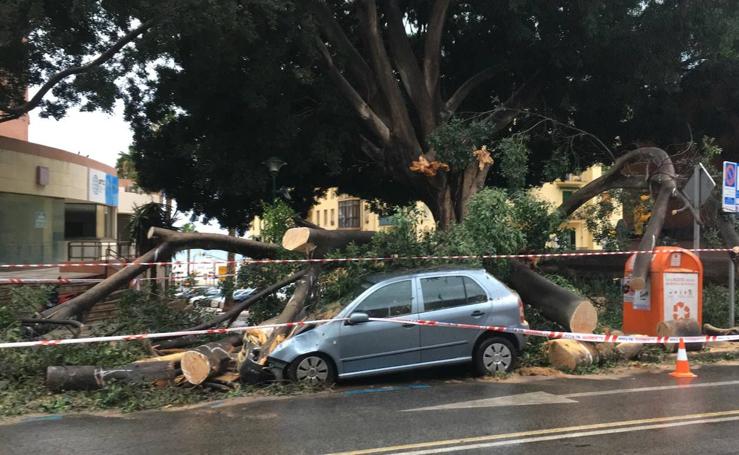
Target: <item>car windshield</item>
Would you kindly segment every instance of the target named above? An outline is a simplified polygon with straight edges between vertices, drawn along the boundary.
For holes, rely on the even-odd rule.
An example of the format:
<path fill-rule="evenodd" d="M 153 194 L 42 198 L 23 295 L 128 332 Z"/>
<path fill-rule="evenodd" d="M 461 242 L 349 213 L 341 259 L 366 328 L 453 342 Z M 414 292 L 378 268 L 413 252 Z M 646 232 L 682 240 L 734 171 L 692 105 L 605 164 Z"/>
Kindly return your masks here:
<path fill-rule="evenodd" d="M 364 281 L 359 285 L 354 288 L 349 292 L 342 296 L 338 301 L 342 308 L 353 301 L 355 299 L 362 293 L 371 287 L 374 283 L 368 281 Z"/>

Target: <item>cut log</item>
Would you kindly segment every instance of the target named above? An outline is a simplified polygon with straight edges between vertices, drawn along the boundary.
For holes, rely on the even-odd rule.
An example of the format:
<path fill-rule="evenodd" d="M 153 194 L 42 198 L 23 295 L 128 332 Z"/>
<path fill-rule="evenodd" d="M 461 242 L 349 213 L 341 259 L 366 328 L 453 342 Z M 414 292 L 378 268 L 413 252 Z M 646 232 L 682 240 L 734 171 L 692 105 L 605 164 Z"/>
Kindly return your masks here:
<path fill-rule="evenodd" d="M 186 351 L 183 355 L 180 363 L 183 374 L 189 383 L 196 385 L 202 384 L 210 377 L 220 375 L 226 370 L 233 360 L 231 354 L 234 349 L 232 344 L 221 342 L 212 342 Z"/>
<path fill-rule="evenodd" d="M 516 261 L 511 261 L 512 268 L 509 283 L 512 288 L 517 291 L 524 302 L 540 310 L 543 316 L 549 320 L 560 324 L 570 331 L 584 333 L 591 333 L 597 325 L 597 311 L 589 300 L 555 284 L 533 271 L 527 266 Z"/>
<path fill-rule="evenodd" d="M 719 328 L 707 323 L 703 324 L 703 334 L 711 336 L 720 336 L 739 335 L 739 327 L 725 328 Z"/>
<path fill-rule="evenodd" d="M 551 366 L 559 370 L 572 371 L 579 367 L 584 367 L 599 363 L 601 358 L 601 354 L 597 348 L 592 344 L 574 340 L 562 339 L 547 341 L 547 349 L 548 359 Z"/>
<path fill-rule="evenodd" d="M 369 242 L 374 234 L 374 232 L 368 231 L 347 231 L 327 230 L 304 227 L 288 229 L 285 233 L 282 240 L 282 247 L 288 250 L 301 252 L 307 254 L 312 253 L 313 257 L 322 257 L 327 252 L 331 250 L 339 250 L 344 248 L 351 243 L 360 244 L 364 244 Z"/>
<path fill-rule="evenodd" d="M 113 380 L 138 383 L 153 382 L 157 380 L 173 380 L 178 372 L 175 362 L 167 361 L 157 362 L 136 363 L 114 368 L 108 368 L 92 366 L 51 366 L 47 367 L 46 384 L 49 390 L 56 392 L 67 390 L 90 390 L 102 388 Z"/>
<path fill-rule="evenodd" d="M 660 322 L 657 326 L 656 330 L 657 336 L 664 337 L 676 337 L 701 336 L 701 329 L 696 319 L 681 319 L 679 320 L 672 320 Z M 703 343 L 686 343 L 686 349 L 689 351 L 698 351 L 703 349 Z M 673 352 L 677 351 L 678 345 L 677 343 L 666 343 L 664 346 L 666 350 Z"/>

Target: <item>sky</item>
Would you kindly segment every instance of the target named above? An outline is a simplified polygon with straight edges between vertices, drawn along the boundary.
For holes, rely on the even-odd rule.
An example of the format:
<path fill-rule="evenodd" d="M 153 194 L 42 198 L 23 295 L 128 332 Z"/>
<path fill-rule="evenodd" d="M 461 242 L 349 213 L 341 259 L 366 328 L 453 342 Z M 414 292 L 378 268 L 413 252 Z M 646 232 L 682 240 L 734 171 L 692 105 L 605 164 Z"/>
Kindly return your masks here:
<path fill-rule="evenodd" d="M 132 141 L 132 132 L 123 117 L 123 106 L 119 101 L 112 114 L 108 114 L 100 112 L 81 112 L 77 109 L 70 109 L 66 116 L 58 121 L 51 118 L 43 119 L 38 114 L 38 108 L 30 113 L 29 141 L 83 155 L 113 167 L 120 152 L 127 151 Z"/>
<path fill-rule="evenodd" d="M 100 112 L 81 112 L 75 108 L 70 109 L 65 117 L 57 121 L 51 118 L 40 118 L 38 109 L 30 112 L 29 141 L 83 155 L 110 166 L 114 167 L 119 152 L 127 150 L 132 141 L 132 132 L 123 116 L 123 108 L 122 103 L 118 102 L 112 114 Z M 210 232 L 226 234 L 225 230 L 221 229 L 217 222 L 213 221 L 209 224 L 195 223 L 197 232 Z M 189 215 L 180 215 L 176 227 L 189 222 Z M 213 256 L 225 258 L 226 254 L 220 251 L 212 251 Z M 200 254 L 202 250 L 192 250 Z M 178 255 L 177 259 L 182 260 Z"/>

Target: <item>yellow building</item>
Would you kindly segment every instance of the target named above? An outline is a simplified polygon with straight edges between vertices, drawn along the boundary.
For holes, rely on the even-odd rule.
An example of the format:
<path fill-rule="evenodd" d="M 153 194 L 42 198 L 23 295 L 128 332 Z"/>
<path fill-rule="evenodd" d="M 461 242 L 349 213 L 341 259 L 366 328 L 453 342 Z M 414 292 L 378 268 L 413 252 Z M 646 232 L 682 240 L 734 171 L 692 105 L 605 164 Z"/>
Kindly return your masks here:
<path fill-rule="evenodd" d="M 540 199 L 550 203 L 553 207 L 557 207 L 565 201 L 575 192 L 593 180 L 599 178 L 602 174 L 602 165 L 594 165 L 580 174 L 568 174 L 564 180 L 558 179 L 553 182 L 543 184 L 542 186 L 532 189 L 532 193 Z M 575 246 L 576 249 L 597 250 L 601 250 L 603 246 L 594 241 L 592 233 L 588 230 L 584 219 L 571 218 L 566 224 L 566 228 L 570 233 L 570 244 Z M 610 221 L 614 227 L 621 217 L 621 210 L 618 206 L 611 216 Z M 587 204 L 596 203 L 592 201 Z"/>
<path fill-rule="evenodd" d="M 307 220 L 325 229 L 334 230 L 349 230 L 378 231 L 386 229 L 392 225 L 391 217 L 382 217 L 371 211 L 367 202 L 357 197 L 345 194 L 339 194 L 335 188 L 330 188 L 324 197 L 320 198 L 313 207 L 309 210 Z M 579 174 L 568 174 L 565 180 L 556 180 L 531 190 L 536 197 L 551 204 L 553 209 L 557 207 L 576 191 L 591 181 L 601 176 L 602 169 L 601 165 L 596 165 Z M 587 249 L 598 250 L 603 248 L 593 238 L 586 226 L 585 220 L 573 218 L 566 223 L 566 228 L 570 233 L 570 244 L 579 249 Z M 416 206 L 422 215 L 419 226 L 419 232 L 427 232 L 435 229 L 435 223 L 432 214 L 426 205 L 419 201 Z M 259 218 L 255 218 L 250 231 L 251 236 L 258 237 L 261 231 L 261 222 Z M 617 208 L 613 213 L 611 221 L 614 227 L 621 217 L 621 210 Z"/>
<path fill-rule="evenodd" d="M 382 231 L 393 225 L 391 217 L 382 217 L 371 211 L 367 202 L 357 197 L 345 194 L 339 194 L 336 188 L 330 188 L 322 198 L 318 199 L 316 203 L 309 211 L 307 217 L 308 221 L 328 230 Z M 425 204 L 419 201 L 415 204 L 421 216 L 418 227 L 419 233 L 434 230 L 435 224 L 431 212 Z M 249 233 L 253 237 L 259 237 L 261 230 L 261 219 L 257 216 L 252 223 Z"/>

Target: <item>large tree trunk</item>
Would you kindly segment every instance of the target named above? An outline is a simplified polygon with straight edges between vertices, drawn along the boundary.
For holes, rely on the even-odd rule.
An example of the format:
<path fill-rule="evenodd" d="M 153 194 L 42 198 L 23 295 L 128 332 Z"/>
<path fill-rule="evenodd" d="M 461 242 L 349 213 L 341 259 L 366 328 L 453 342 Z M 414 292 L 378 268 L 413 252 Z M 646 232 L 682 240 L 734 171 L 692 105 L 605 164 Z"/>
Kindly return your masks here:
<path fill-rule="evenodd" d="M 542 315 L 551 321 L 557 322 L 571 332 L 591 333 L 597 325 L 597 312 L 591 302 L 586 298 L 575 294 L 551 282 L 538 274 L 525 265 L 515 261 L 511 261 L 511 273 L 509 283 L 513 289 L 517 291 L 524 302 L 541 311 Z"/>
<path fill-rule="evenodd" d="M 154 361 L 150 362 L 136 363 L 113 368 L 107 368 L 92 366 L 51 366 L 47 368 L 46 384 L 49 389 L 56 392 L 66 390 L 91 390 L 105 387 L 110 381 L 141 382 L 151 382 L 162 379 L 173 380 L 178 372 L 175 361 Z"/>
<path fill-rule="evenodd" d="M 282 240 L 282 247 L 288 250 L 305 253 L 317 258 L 322 258 L 329 250 L 340 250 L 352 243 L 359 245 L 369 243 L 375 232 L 370 231 L 346 231 L 328 230 L 305 227 L 289 228 L 285 233 Z"/>

